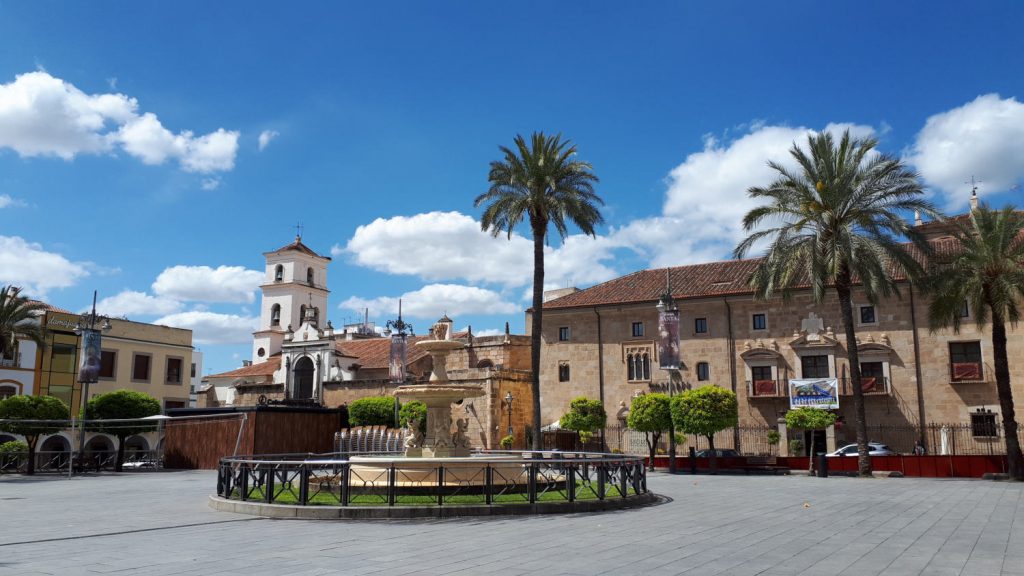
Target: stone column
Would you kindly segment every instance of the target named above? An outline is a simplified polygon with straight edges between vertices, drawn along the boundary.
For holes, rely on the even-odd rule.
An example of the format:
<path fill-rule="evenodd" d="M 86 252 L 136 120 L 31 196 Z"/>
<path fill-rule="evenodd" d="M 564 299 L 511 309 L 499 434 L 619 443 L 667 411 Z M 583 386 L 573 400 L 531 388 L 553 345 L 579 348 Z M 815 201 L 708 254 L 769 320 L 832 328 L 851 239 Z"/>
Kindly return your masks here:
<path fill-rule="evenodd" d="M 789 450 L 788 429 L 784 418 L 778 418 L 777 423 L 777 427 L 779 435 L 779 456 L 785 457 L 789 457 Z"/>
<path fill-rule="evenodd" d="M 835 452 L 837 448 L 836 446 L 835 427 L 834 425 L 831 425 L 826 428 L 826 452 L 829 453 Z"/>

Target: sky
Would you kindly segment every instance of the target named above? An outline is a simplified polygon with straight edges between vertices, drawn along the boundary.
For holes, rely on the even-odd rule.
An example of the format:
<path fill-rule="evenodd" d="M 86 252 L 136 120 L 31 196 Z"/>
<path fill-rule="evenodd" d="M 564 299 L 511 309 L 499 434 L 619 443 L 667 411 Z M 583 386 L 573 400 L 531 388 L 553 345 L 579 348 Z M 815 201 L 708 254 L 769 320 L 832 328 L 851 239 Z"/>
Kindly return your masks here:
<path fill-rule="evenodd" d="M 88 309 L 95 289 L 102 314 L 192 329 L 208 373 L 229 370 L 250 357 L 264 263 L 262 253 L 292 242 L 300 224 L 304 244 L 333 258 L 328 273 L 331 319 L 335 327 L 360 320 L 365 309 L 378 326 L 397 316 L 397 300 L 419 334 L 444 313 L 479 334 L 523 331 L 533 272 L 528 228 L 494 238 L 481 230 L 473 198 L 487 190 L 488 165 L 517 134 L 561 133 L 595 169 L 605 222 L 595 236 L 550 237 L 545 287 L 586 287 L 639 269 L 725 259 L 743 235 L 739 219 L 752 205 L 745 190 L 772 180 L 766 161 L 788 162 L 788 149 L 821 130 L 876 137 L 882 152 L 901 158 L 921 175 L 930 199 L 950 214 L 966 210 L 974 175 L 981 199 L 994 205 L 1024 204 L 1024 51 L 1021 46 L 1024 4 L 1013 2 L 515 2 L 260 2 L 86 3 L 0 0 L 0 283 L 22 286 L 26 293 L 75 312 Z"/>

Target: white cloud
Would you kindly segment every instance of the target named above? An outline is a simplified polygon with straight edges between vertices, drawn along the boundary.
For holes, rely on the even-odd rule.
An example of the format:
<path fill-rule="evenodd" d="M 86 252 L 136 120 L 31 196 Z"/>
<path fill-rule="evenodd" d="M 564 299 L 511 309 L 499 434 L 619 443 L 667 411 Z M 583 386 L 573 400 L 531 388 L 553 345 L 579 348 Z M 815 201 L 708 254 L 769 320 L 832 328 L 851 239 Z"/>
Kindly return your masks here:
<path fill-rule="evenodd" d="M 252 303 L 255 299 L 255 292 L 264 277 L 262 272 L 246 269 L 240 266 L 220 266 L 215 269 L 208 266 L 188 266 L 180 265 L 165 269 L 151 286 L 155 294 L 180 301 L 240 303 Z"/>
<path fill-rule="evenodd" d="M 473 335 L 477 337 L 495 336 L 504 334 L 504 330 L 496 329 L 484 329 L 480 330 L 474 330 Z M 467 328 L 462 330 L 463 331 L 468 330 L 468 326 Z"/>
<path fill-rule="evenodd" d="M 193 342 L 197 344 L 240 344 L 252 342 L 252 333 L 258 327 L 258 318 L 204 311 L 188 311 L 165 316 L 154 321 L 155 324 L 188 329 L 193 330 Z"/>
<path fill-rule="evenodd" d="M 258 147 L 259 151 L 263 151 L 269 144 L 273 139 L 280 135 L 278 131 L 272 130 L 264 130 L 259 134 L 258 141 Z"/>
<path fill-rule="evenodd" d="M 201 182 L 201 188 L 205 191 L 209 191 L 216 190 L 219 186 L 222 181 L 218 178 L 204 178 Z"/>
<path fill-rule="evenodd" d="M 26 203 L 20 199 L 14 198 L 6 194 L 2 194 L 0 197 L 0 209 L 8 207 L 22 207 L 26 205 Z"/>
<path fill-rule="evenodd" d="M 418 290 L 406 293 L 399 297 L 380 297 L 369 299 L 353 296 L 340 304 L 338 308 L 355 311 L 361 313 L 368 308 L 370 317 L 397 317 L 399 298 L 401 298 L 403 316 L 428 319 L 432 321 L 446 313 L 452 317 L 464 315 L 493 314 L 511 314 L 523 311 L 520 307 L 503 299 L 501 295 L 494 291 L 476 287 L 450 284 L 429 284 Z"/>
<path fill-rule="evenodd" d="M 512 287 L 528 285 L 533 281 L 532 240 L 514 233 L 510 240 L 505 233 L 495 238 L 481 230 L 479 222 L 471 217 L 455 211 L 424 213 L 406 217 L 379 218 L 358 228 L 345 247 L 333 246 L 332 255 L 351 255 L 356 264 L 390 274 L 412 275 L 428 281 L 460 279 L 473 283 L 494 283 Z M 561 286 L 567 283 L 580 283 L 601 281 L 616 276 L 615 272 L 600 262 L 612 258 L 611 247 L 607 242 L 582 235 L 574 235 L 565 239 L 561 247 L 545 247 L 546 285 Z"/>
<path fill-rule="evenodd" d="M 114 296 L 105 298 L 97 303 L 97 312 L 111 316 L 125 316 L 129 317 L 141 315 L 165 315 L 177 312 L 181 309 L 181 302 L 168 298 L 151 296 L 143 292 L 125 290 Z"/>
<path fill-rule="evenodd" d="M 8 284 L 22 287 L 28 295 L 43 299 L 49 289 L 70 287 L 89 274 L 84 263 L 70 261 L 62 255 L 44 250 L 40 244 L 27 242 L 21 237 L 0 236 L 0 284 Z"/>
<path fill-rule="evenodd" d="M 961 209 L 968 203 L 970 186 L 964 183 L 973 175 L 984 181 L 979 191 L 1005 191 L 1024 178 L 1024 104 L 1011 97 L 1003 99 L 997 94 L 986 94 L 960 107 L 930 116 L 905 158 L 920 171 L 926 182 L 939 191 L 949 210 Z"/>
<path fill-rule="evenodd" d="M 239 132 L 219 129 L 212 133 L 196 137 L 189 131 L 173 134 L 163 126 L 154 114 L 149 112 L 139 115 L 137 100 L 122 94 L 86 94 L 71 84 L 41 70 L 16 76 L 13 82 L 0 85 L 0 148 L 11 148 L 23 157 L 40 156 L 56 156 L 69 161 L 79 154 L 99 154 L 113 151 L 116 145 L 148 164 L 161 164 L 170 159 L 176 159 L 185 171 L 207 173 L 233 169 L 238 146 Z"/>

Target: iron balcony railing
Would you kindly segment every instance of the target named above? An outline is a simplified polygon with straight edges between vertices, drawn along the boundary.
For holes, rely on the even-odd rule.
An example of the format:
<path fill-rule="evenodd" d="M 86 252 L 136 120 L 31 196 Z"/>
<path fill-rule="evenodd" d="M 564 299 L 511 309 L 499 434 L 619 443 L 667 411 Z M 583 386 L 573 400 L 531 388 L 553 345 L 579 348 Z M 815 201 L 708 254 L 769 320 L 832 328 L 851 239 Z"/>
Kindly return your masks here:
<path fill-rule="evenodd" d="M 773 398 L 788 397 L 788 380 L 747 380 L 748 397 L 755 398 Z"/>
<path fill-rule="evenodd" d="M 861 389 L 864 395 L 889 395 L 891 392 L 891 386 L 890 379 L 886 377 L 862 377 L 860 380 Z M 854 395 L 854 380 L 851 378 L 839 378 L 839 394 L 842 396 L 850 396 Z"/>

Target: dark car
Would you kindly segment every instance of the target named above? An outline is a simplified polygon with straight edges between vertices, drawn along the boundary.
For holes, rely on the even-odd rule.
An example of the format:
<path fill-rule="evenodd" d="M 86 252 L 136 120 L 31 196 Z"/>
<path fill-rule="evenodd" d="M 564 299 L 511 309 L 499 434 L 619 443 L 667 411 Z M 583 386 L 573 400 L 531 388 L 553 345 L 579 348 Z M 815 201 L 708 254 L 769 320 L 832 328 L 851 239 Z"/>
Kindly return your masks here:
<path fill-rule="evenodd" d="M 737 457 L 741 455 L 735 450 L 730 449 L 714 449 L 715 457 Z M 696 452 L 696 457 L 706 458 L 711 457 L 711 450 L 706 449 L 704 450 L 700 450 Z"/>

